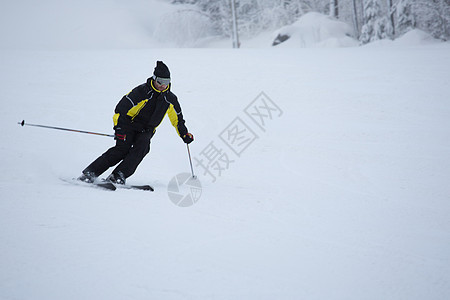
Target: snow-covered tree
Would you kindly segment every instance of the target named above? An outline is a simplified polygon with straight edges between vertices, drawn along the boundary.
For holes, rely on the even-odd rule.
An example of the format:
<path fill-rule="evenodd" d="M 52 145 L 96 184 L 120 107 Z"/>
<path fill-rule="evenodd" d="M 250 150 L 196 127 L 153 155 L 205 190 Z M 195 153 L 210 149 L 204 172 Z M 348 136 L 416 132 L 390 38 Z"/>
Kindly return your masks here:
<path fill-rule="evenodd" d="M 401 35 L 415 28 L 415 21 L 414 16 L 412 10 L 412 1 L 410 0 L 400 0 L 396 6 L 397 26 L 397 32 L 400 36 Z"/>
<path fill-rule="evenodd" d="M 444 40 L 450 39 L 450 0 L 412 0 L 412 9 L 416 23 L 416 27 L 423 30 L 428 32 L 437 38 Z"/>
<path fill-rule="evenodd" d="M 359 37 L 359 30 L 360 26 L 359 21 L 360 19 L 358 15 L 357 2 L 357 0 L 352 0 L 352 19 L 354 28 L 355 36 L 358 37 Z"/>
<path fill-rule="evenodd" d="M 386 16 L 382 16 L 379 0 L 365 0 L 364 11 L 364 25 L 361 30 L 360 43 L 365 44 L 376 40 L 385 39 L 387 36 L 387 31 L 388 29 Z"/>
<path fill-rule="evenodd" d="M 339 5 L 338 0 L 330 0 L 330 16 L 333 17 L 338 18 L 339 16 Z"/>
<path fill-rule="evenodd" d="M 390 38 L 394 38 L 395 34 L 395 20 L 394 18 L 395 8 L 393 4 L 393 0 L 386 0 L 387 2 L 387 21 L 388 19 L 387 28 L 387 34 Z"/>

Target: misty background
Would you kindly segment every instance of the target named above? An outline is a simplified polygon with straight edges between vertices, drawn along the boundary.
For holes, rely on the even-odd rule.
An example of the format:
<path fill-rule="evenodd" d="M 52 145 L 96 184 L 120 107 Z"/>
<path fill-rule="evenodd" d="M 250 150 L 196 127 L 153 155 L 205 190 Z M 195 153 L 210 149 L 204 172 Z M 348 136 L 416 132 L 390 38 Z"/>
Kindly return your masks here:
<path fill-rule="evenodd" d="M 2 15 L 0 21 L 1 49 L 95 48 L 178 47 L 232 47 L 231 38 L 233 30 L 231 4 L 235 4 L 239 42 L 242 48 L 253 44 L 248 42 L 265 34 L 265 41 L 256 46 L 271 46 L 280 29 L 293 24 L 307 13 L 314 12 L 328 16 L 332 19 L 347 24 L 351 30 L 347 33 L 361 45 L 380 40 L 394 40 L 414 29 L 422 31 L 439 40 L 446 41 L 450 36 L 450 0 L 444 0 L 213 0 L 131 0 L 127 1 L 115 0 L 87 1 L 55 0 L 38 1 L 20 0 L 12 2 L 4 2 L 0 4 Z"/>

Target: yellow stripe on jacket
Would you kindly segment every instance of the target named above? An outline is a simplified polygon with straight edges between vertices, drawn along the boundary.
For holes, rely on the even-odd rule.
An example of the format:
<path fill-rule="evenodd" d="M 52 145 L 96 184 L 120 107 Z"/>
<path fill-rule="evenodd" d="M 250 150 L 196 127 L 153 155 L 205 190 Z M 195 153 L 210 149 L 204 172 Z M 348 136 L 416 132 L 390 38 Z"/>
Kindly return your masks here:
<path fill-rule="evenodd" d="M 149 99 L 145 99 L 137 104 L 137 105 L 132 107 L 127 113 L 127 115 L 131 117 L 131 120 L 133 120 L 139 113 L 146 104 L 147 104 L 148 100 Z"/>
<path fill-rule="evenodd" d="M 168 115 L 172 125 L 174 126 L 179 136 L 181 136 L 179 131 L 178 128 L 178 124 L 179 120 L 178 119 L 178 115 L 172 104 L 170 104 L 169 108 L 166 113 Z"/>

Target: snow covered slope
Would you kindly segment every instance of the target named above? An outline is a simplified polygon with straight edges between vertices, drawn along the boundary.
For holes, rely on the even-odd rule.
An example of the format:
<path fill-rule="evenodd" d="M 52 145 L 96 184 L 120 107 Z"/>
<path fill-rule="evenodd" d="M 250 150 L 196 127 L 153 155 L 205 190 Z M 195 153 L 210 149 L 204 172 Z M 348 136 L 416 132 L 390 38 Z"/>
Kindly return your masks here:
<path fill-rule="evenodd" d="M 289 37 L 288 40 L 282 43 L 281 47 L 307 48 L 314 47 L 323 47 L 327 48 L 334 47 L 352 47 L 356 46 L 360 43 L 352 37 L 353 33 L 352 27 L 345 23 L 319 13 L 314 12 L 310 12 L 301 17 L 298 21 L 291 25 L 283 27 L 276 32 L 277 37 Z"/>
<path fill-rule="evenodd" d="M 449 151 L 450 147 L 450 91 L 448 87 L 450 52 L 447 44 L 419 47 L 320 49 L 184 49 L 73 51 L 1 51 L 2 128 L 0 190 L 0 299 L 445 299 L 450 291 Z M 113 109 L 120 97 L 151 74 L 156 59 L 163 59 L 173 73 L 173 91 L 179 96 L 189 128 L 197 138 L 191 147 L 195 168 L 203 187 L 199 202 L 183 209 L 171 203 L 167 190 L 170 180 L 177 174 L 190 172 L 186 148 L 168 121 L 163 122 L 152 142 L 152 151 L 129 182 L 155 184 L 155 193 L 121 190 L 110 192 L 72 185 L 60 180 L 75 177 L 94 158 L 113 144 L 110 138 L 19 126 L 20 121 L 111 133 Z M 220 150 L 222 171 L 210 168 L 217 181 L 199 165 L 197 159 L 205 161 L 212 144 Z M 247 134 L 238 146 L 225 136 L 238 126 Z M 266 122 L 261 128 L 251 117 L 255 103 L 265 115 L 255 118 Z M 257 97 L 262 91 L 267 95 L 265 108 Z M 236 155 L 229 145 L 238 147 Z"/>

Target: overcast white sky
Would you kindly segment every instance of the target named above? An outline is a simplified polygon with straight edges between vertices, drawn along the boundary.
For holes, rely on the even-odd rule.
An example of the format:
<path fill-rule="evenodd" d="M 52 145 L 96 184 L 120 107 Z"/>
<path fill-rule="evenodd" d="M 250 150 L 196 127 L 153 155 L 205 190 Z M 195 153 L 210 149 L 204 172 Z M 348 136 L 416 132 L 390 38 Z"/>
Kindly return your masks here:
<path fill-rule="evenodd" d="M 1 1 L 0 6 L 1 11 L 0 26 L 0 33 L 1 37 L 0 48 L 13 49 L 23 48 L 27 49 L 70 48 L 132 48 L 152 45 L 151 37 L 156 23 L 160 21 L 159 17 L 169 9 L 167 1 L 161 0 L 46 0 L 39 1 L 31 0 L 17 0 L 15 1 Z"/>

